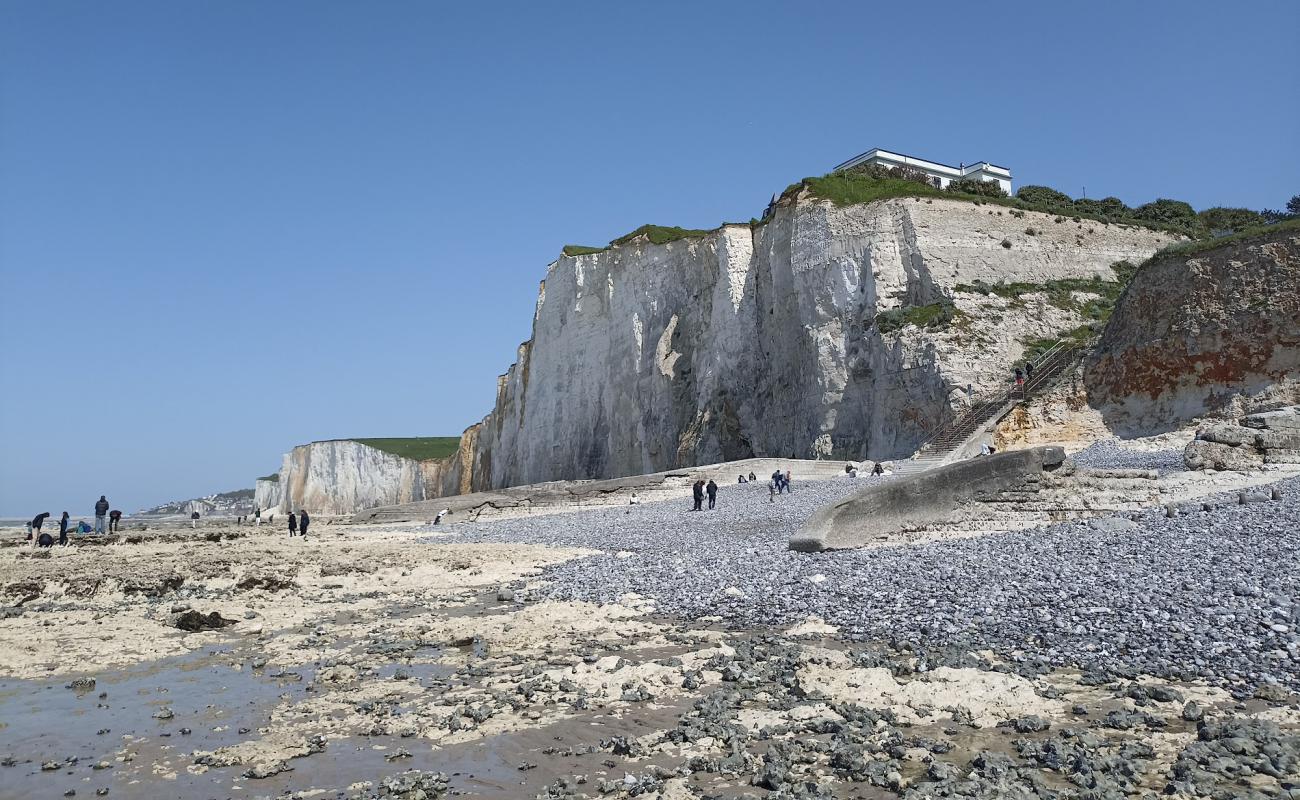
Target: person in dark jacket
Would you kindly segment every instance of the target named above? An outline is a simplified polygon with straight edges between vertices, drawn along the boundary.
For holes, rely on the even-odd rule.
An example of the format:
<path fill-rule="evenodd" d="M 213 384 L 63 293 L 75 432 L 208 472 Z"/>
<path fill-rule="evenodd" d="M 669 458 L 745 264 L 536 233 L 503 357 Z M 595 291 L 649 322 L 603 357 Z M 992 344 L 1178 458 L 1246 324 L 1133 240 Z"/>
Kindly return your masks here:
<path fill-rule="evenodd" d="M 292 537 L 297 534 L 297 518 L 294 513 L 291 512 L 288 519 L 288 524 L 289 536 Z"/>
<path fill-rule="evenodd" d="M 38 539 L 45 519 L 51 516 L 50 512 L 44 512 L 35 516 L 29 525 L 28 540 L 32 540 L 35 536 Z"/>
<path fill-rule="evenodd" d="M 1033 375 L 1034 367 L 1032 362 L 1026 361 L 1025 365 L 1026 381 L 1032 380 Z"/>
<path fill-rule="evenodd" d="M 105 521 L 110 505 L 103 494 L 94 506 L 95 520 L 95 533 L 100 534 L 105 534 Z"/>
<path fill-rule="evenodd" d="M 694 503 L 692 511 L 701 511 L 704 497 L 704 481 L 698 479 L 693 485 L 693 499 Z"/>
<path fill-rule="evenodd" d="M 718 486 L 714 480 L 710 479 L 706 486 L 706 491 L 708 498 L 708 507 L 711 511 L 715 508 L 716 499 L 718 491 Z"/>
<path fill-rule="evenodd" d="M 748 476 L 748 482 L 752 483 L 756 482 L 756 477 L 755 472 L 751 471 Z"/>
<path fill-rule="evenodd" d="M 299 515 L 299 520 L 298 524 L 299 530 L 299 535 L 305 538 L 307 535 L 310 519 L 307 511 L 300 508 Z"/>
<path fill-rule="evenodd" d="M 109 514 L 109 530 L 112 534 L 120 531 L 120 523 L 122 516 L 122 512 L 119 510 L 112 510 Z"/>
<path fill-rule="evenodd" d="M 69 514 L 65 510 L 62 514 L 59 524 L 59 545 L 67 545 L 67 535 L 69 524 Z"/>

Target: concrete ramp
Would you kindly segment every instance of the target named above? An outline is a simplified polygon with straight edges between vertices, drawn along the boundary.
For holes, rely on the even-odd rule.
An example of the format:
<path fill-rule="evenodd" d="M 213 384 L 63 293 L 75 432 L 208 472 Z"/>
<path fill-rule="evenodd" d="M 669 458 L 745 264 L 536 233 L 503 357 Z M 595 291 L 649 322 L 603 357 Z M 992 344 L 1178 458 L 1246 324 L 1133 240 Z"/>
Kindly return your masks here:
<path fill-rule="evenodd" d="M 860 547 L 873 543 L 882 535 L 955 521 L 970 504 L 1005 496 L 1009 499 L 1036 493 L 1045 470 L 1054 470 L 1065 462 L 1065 451 L 1059 447 L 1039 447 L 970 459 L 873 485 L 815 513 L 791 539 L 790 550 L 809 552 Z"/>

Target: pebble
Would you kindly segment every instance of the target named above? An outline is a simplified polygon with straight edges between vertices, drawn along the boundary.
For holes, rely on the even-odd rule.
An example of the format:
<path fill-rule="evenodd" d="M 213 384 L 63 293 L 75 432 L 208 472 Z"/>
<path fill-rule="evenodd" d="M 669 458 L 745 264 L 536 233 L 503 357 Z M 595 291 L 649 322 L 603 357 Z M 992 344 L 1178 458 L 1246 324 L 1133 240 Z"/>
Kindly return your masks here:
<path fill-rule="evenodd" d="M 902 642 L 942 652 L 992 650 L 1026 671 L 1026 663 L 1074 667 L 1104 675 L 1145 674 L 1173 680 L 1199 679 L 1249 694 L 1266 676 L 1288 690 L 1300 689 L 1300 550 L 1286 533 L 1300 528 L 1300 479 L 1287 479 L 1274 486 L 1281 500 L 1238 505 L 1236 492 L 1208 498 L 1197 506 L 1211 509 L 1169 517 L 1160 506 L 1098 524 L 1066 522 L 1035 529 L 921 544 L 812 554 L 790 552 L 787 540 L 814 511 L 880 479 L 846 478 L 801 482 L 795 477 L 794 492 L 770 501 L 764 484 L 722 485 L 717 510 L 690 514 L 689 491 L 681 499 L 558 515 L 516 518 L 460 527 L 454 539 L 469 542 L 524 542 L 593 549 L 600 554 L 546 568 L 542 587 L 530 589 L 529 598 L 613 604 L 630 592 L 652 601 L 659 612 L 691 620 L 715 616 L 736 627 L 791 626 L 813 615 L 838 628 L 842 637 L 853 641 Z M 1080 454 L 1090 467 L 1173 470 L 1173 452 L 1123 452 L 1101 442 Z"/>

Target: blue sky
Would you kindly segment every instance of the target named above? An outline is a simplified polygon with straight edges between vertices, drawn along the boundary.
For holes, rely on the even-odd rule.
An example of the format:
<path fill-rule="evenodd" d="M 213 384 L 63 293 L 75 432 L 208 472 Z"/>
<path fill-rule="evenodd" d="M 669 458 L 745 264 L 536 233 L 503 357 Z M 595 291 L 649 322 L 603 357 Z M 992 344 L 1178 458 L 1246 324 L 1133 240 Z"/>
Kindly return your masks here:
<path fill-rule="evenodd" d="M 125 510 L 249 485 L 294 444 L 322 438 L 456 434 L 490 410 L 496 383 L 529 331 L 538 282 L 564 243 L 602 244 L 646 222 L 701 227 L 758 216 L 771 193 L 875 145 L 951 162 L 985 159 L 1011 167 L 1017 181 L 1140 203 L 1164 195 L 1206 206 L 1280 207 L 1300 189 L 1300 61 L 1294 48 L 1300 5 L 1289 3 L 944 4 L 734 3 L 132 2 L 10 0 L 0 5 L 0 292 L 6 311 L 0 342 L 5 391 L 0 396 L 0 513 L 27 516 L 45 510 L 85 515 L 101 493 Z"/>

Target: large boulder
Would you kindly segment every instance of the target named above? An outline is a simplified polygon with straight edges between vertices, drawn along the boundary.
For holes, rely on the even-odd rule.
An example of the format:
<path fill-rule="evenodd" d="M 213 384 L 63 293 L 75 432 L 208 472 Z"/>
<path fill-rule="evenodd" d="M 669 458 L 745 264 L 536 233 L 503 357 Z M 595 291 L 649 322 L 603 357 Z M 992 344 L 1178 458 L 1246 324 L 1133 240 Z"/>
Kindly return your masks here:
<path fill-rule="evenodd" d="M 1244 447 L 1197 439 L 1188 444 L 1184 452 L 1184 461 L 1189 469 L 1242 470 L 1258 470 L 1264 461 L 1253 447 Z"/>
<path fill-rule="evenodd" d="M 1258 435 L 1258 431 L 1235 424 L 1214 424 L 1201 427 L 1196 434 L 1196 439 L 1236 447 L 1245 446 L 1254 447 Z"/>

